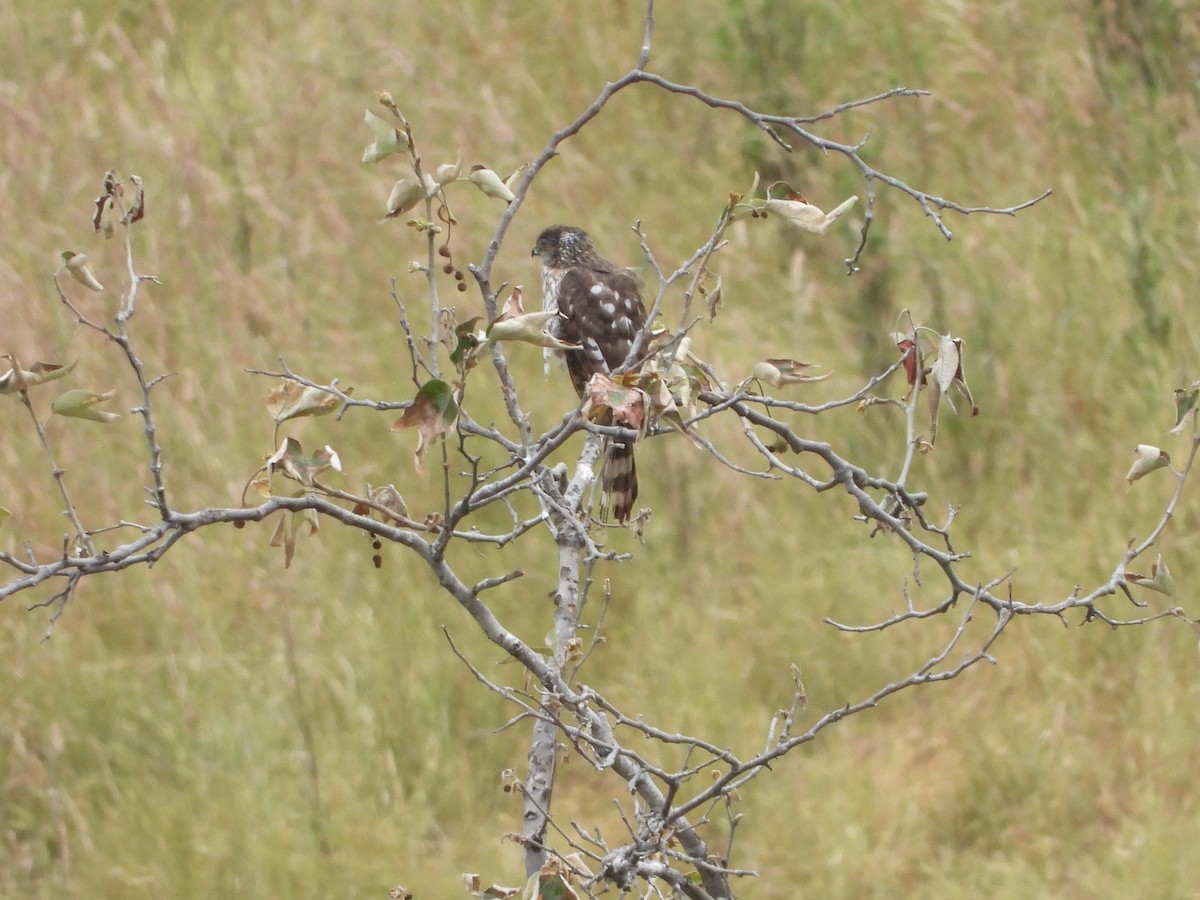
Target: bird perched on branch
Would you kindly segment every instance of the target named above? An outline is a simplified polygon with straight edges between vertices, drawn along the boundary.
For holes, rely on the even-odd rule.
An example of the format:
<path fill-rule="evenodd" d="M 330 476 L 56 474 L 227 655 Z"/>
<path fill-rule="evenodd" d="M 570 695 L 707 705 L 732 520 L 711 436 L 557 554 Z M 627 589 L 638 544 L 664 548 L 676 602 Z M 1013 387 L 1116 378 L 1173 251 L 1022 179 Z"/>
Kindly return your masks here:
<path fill-rule="evenodd" d="M 543 310 L 558 310 L 562 317 L 551 322 L 550 331 L 555 337 L 578 348 L 562 351 L 575 392 L 582 397 L 589 380 L 597 373 L 608 373 L 625 363 L 636 337 L 646 323 L 647 313 L 642 300 L 642 282 L 637 274 L 600 256 L 588 234 L 581 227 L 551 226 L 540 234 L 531 254 L 542 259 Z M 613 516 L 620 523 L 627 522 L 639 492 L 632 440 L 613 439 L 609 444 L 601 478 L 602 489 Z M 597 424 L 615 424 L 610 419 Z"/>

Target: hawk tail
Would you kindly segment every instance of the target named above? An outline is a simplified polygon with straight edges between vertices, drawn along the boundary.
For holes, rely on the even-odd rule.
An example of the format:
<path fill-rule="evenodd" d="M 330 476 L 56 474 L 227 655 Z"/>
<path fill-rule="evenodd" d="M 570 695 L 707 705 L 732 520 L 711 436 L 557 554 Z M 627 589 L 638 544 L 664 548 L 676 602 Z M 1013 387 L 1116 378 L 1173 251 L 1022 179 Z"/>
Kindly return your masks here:
<path fill-rule="evenodd" d="M 638 495 L 638 485 L 633 442 L 612 441 L 609 445 L 602 473 L 603 504 L 610 510 L 613 518 L 619 523 L 624 524 L 629 518 Z"/>

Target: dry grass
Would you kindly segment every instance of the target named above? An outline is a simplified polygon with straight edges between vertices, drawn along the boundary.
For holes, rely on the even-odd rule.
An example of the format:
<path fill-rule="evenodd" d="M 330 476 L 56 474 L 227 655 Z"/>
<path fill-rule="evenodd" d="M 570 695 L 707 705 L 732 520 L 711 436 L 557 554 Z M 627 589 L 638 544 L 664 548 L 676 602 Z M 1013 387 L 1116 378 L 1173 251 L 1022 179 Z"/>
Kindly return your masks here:
<path fill-rule="evenodd" d="M 840 264 L 855 239 L 848 226 L 818 242 L 768 225 L 740 231 L 722 257 L 728 308 L 697 348 L 734 375 L 764 355 L 815 358 L 838 373 L 813 396 L 849 391 L 890 353 L 885 338 L 901 308 L 966 338 L 981 417 L 947 423 L 936 453 L 919 461 L 918 480 L 963 509 L 957 527 L 981 579 L 1018 565 L 1017 589 L 1049 599 L 1106 576 L 1130 536 L 1146 531 L 1164 500 L 1165 482 L 1122 483 L 1133 443 L 1164 440 L 1171 388 L 1197 377 L 1195 197 L 1200 189 L 1196 11 L 1183 2 L 1129 19 L 1122 4 L 720 3 L 660 4 L 656 69 L 758 105 L 805 113 L 900 84 L 934 90 L 933 98 L 875 107 L 829 125 L 833 137 L 872 135 L 870 161 L 916 185 L 968 203 L 1015 203 L 1053 186 L 1055 198 L 1015 219 L 949 219 L 956 239 L 947 245 L 911 201 L 885 198 L 862 276 L 846 280 Z M 357 164 L 367 136 L 359 121 L 376 88 L 395 93 L 432 162 L 482 159 L 505 172 L 531 156 L 637 55 L 640 4 L 314 4 L 35 4 L 0 1 L 0 219 L 0 350 L 29 359 L 79 358 L 78 382 L 119 391 L 117 409 L 137 402 L 130 382 L 103 346 L 63 315 L 47 279 L 63 248 L 88 252 L 102 281 L 120 284 L 120 248 L 90 235 L 88 206 L 107 167 L 140 173 L 151 190 L 150 216 L 136 236 L 139 265 L 165 282 L 145 292 L 135 331 L 150 370 L 180 372 L 159 397 L 170 482 L 181 505 L 230 504 L 272 443 L 261 405 L 268 385 L 242 371 L 285 355 L 292 368 L 356 385 L 359 395 L 401 400 L 411 393 L 387 283 L 419 306 L 421 289 L 404 274 L 417 245 L 401 227 L 376 225 L 393 174 Z M 523 764 L 522 733 L 491 734 L 508 716 L 446 652 L 441 624 L 489 670 L 497 655 L 401 553 L 387 548 L 379 572 L 362 537 L 326 527 L 286 572 L 262 528 L 197 535 L 154 570 L 89 583 L 45 644 L 44 617 L 10 600 L 0 618 L 0 896 L 29 897 L 383 896 L 397 882 L 425 897 L 459 897 L 458 871 L 517 882 L 521 858 L 499 835 L 519 825 L 499 772 Z M 1195 637 L 1181 625 L 1122 632 L 1019 621 L 997 649 L 1002 665 L 848 721 L 746 792 L 740 863 L 767 874 L 746 896 L 1197 897 L 1200 808 L 1189 778 L 1200 720 Z M 737 479 L 665 440 L 639 456 L 654 528 L 635 562 L 615 571 L 608 643 L 586 676 L 631 709 L 744 750 L 759 745 L 799 663 L 816 713 L 861 696 L 937 648 L 944 627 L 851 639 L 820 624 L 825 615 L 866 622 L 895 610 L 910 562 L 883 541 L 866 542 L 847 502 Z M 735 118 L 642 88 L 625 93 L 545 171 L 498 262 L 501 279 L 533 283 L 525 248 L 548 221 L 584 222 L 614 257 L 637 259 L 628 224 L 639 217 L 665 261 L 701 242 L 728 191 L 745 187 L 756 165 L 828 204 L 862 188 L 841 161 L 801 150 L 788 159 Z M 140 514 L 140 435 L 131 417 L 110 429 L 53 425 L 50 432 L 89 523 Z M 47 469 L 15 403 L 0 403 L 0 502 L 17 517 L 0 529 L 0 546 L 54 549 L 62 529 Z M 300 439 L 339 447 L 355 483 L 396 481 L 416 507 L 436 488 L 413 478 L 408 446 L 363 413 L 339 423 L 305 422 Z M 873 468 L 895 460 L 903 432 L 883 414 L 817 420 L 806 426 Z M 527 639 L 543 633 L 550 575 L 534 574 L 494 598 Z M 573 768 L 556 799 L 583 823 L 608 822 L 609 779 Z M 571 401 L 563 384 L 542 385 L 537 354 L 516 360 L 537 424 L 549 425 Z M 455 248 L 460 264 L 479 257 L 497 208 L 464 194 Z M 1162 544 L 1183 586 L 1200 565 L 1191 497 Z M 549 556 L 529 546 L 521 568 L 544 574 Z"/>

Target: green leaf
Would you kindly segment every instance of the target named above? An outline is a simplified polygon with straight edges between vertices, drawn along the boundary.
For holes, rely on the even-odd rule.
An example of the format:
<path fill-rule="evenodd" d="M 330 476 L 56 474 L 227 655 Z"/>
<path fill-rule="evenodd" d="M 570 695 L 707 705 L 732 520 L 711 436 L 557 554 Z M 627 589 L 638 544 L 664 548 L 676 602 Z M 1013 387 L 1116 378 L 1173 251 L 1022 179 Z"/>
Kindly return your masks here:
<path fill-rule="evenodd" d="M 423 453 L 434 439 L 447 433 L 457 417 L 458 409 L 451 386 L 440 379 L 433 379 L 421 386 L 411 406 L 405 409 L 401 417 L 390 426 L 390 431 L 399 431 L 416 427 L 419 437 L 414 459 L 417 472 L 423 472 Z"/>
<path fill-rule="evenodd" d="M 51 412 L 64 417 L 83 419 L 107 424 L 121 418 L 119 414 L 98 409 L 97 405 L 110 399 L 115 395 L 115 391 L 100 393 L 79 389 L 66 392 L 54 400 L 51 405 Z"/>
<path fill-rule="evenodd" d="M 476 316 L 456 327 L 456 345 L 449 358 L 456 368 L 465 372 L 473 368 L 476 362 L 476 352 L 482 341 L 481 336 L 475 332 L 475 327 L 482 317 Z"/>
<path fill-rule="evenodd" d="M 434 379 L 425 383 L 417 392 L 416 400 L 429 400 L 441 414 L 448 427 L 457 418 L 458 410 L 451 386 L 442 380 Z"/>
<path fill-rule="evenodd" d="M 1156 561 L 1151 567 L 1151 573 L 1149 577 L 1132 573 L 1126 573 L 1125 580 L 1129 583 L 1161 593 L 1167 596 L 1173 596 L 1176 589 L 1176 583 L 1160 553 Z"/>

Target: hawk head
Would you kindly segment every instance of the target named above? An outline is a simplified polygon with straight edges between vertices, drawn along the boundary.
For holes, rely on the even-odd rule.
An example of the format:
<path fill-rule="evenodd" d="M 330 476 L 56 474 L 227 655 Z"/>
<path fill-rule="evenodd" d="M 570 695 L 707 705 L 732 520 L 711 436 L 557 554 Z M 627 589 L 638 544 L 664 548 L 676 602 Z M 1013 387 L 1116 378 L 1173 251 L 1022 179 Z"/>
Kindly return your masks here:
<path fill-rule="evenodd" d="M 539 257 L 544 265 L 549 268 L 566 268 L 590 261 L 597 257 L 596 250 L 588 234 L 581 228 L 570 226 L 555 225 L 543 230 L 539 236 L 530 254 Z"/>

